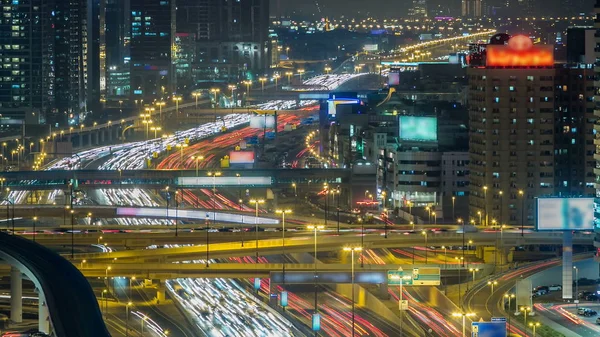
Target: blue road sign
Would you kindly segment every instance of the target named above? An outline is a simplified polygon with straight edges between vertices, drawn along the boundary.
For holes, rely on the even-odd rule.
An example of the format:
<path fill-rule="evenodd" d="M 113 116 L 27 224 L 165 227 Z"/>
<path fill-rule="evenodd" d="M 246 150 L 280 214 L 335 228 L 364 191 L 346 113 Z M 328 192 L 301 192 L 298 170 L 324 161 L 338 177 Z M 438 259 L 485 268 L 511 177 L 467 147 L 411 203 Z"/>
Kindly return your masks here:
<path fill-rule="evenodd" d="M 496 321 L 494 322 L 472 322 L 472 332 L 471 337 L 507 337 L 506 330 L 506 321 Z"/>

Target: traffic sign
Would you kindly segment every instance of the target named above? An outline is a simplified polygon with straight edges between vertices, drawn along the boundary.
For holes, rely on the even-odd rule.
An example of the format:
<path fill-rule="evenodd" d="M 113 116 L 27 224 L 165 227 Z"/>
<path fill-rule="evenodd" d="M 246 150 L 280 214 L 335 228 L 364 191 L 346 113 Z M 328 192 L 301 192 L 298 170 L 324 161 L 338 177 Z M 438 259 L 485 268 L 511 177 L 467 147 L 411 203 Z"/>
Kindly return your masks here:
<path fill-rule="evenodd" d="M 440 268 L 432 267 L 427 267 L 425 268 L 413 268 L 411 271 L 405 272 L 401 270 L 389 270 L 387 274 L 388 281 L 388 285 L 393 286 L 400 286 L 400 279 L 402 279 L 402 286 L 414 286 L 418 285 L 429 286 L 439 286 L 441 283 Z"/>
<path fill-rule="evenodd" d="M 472 322 L 472 327 L 471 331 L 472 331 L 471 337 L 507 337 L 506 330 L 506 321 L 497 321 L 495 322 Z"/>
<path fill-rule="evenodd" d="M 407 300 L 400 300 L 399 303 L 399 310 L 403 311 L 408 310 L 409 305 L 409 301 Z"/>
<path fill-rule="evenodd" d="M 505 322 L 507 321 L 505 317 L 492 317 L 491 320 L 491 322 Z"/>

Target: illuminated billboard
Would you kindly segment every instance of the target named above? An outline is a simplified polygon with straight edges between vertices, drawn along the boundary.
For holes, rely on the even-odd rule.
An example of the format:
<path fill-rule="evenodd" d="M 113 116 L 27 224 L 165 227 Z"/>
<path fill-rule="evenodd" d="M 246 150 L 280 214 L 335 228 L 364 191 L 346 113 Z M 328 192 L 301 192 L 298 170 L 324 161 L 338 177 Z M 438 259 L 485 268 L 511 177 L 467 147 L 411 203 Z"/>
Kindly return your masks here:
<path fill-rule="evenodd" d="M 537 198 L 537 218 L 536 224 L 537 230 L 544 231 L 562 231 L 585 230 L 592 230 L 594 221 L 593 211 L 594 211 L 594 198 Z"/>
<path fill-rule="evenodd" d="M 530 38 L 523 35 L 516 35 L 508 40 L 508 45 L 488 45 L 486 48 L 486 66 L 516 67 L 533 66 L 554 66 L 554 53 L 552 45 L 534 45 Z"/>
<path fill-rule="evenodd" d="M 414 141 L 431 142 L 437 141 L 437 118 L 432 117 L 399 116 L 399 138 L 402 140 Z"/>
<path fill-rule="evenodd" d="M 233 151 L 231 152 L 230 153 L 230 164 L 250 164 L 254 163 L 254 152 L 252 151 Z"/>
<path fill-rule="evenodd" d="M 337 106 L 339 105 L 354 104 L 359 104 L 361 100 L 357 99 L 348 99 L 341 98 L 337 99 L 329 99 L 328 102 L 328 115 L 334 118 L 337 114 Z"/>
<path fill-rule="evenodd" d="M 277 118 L 273 115 L 269 115 L 265 114 L 264 115 L 252 116 L 250 119 L 250 128 L 257 128 L 261 129 L 266 128 L 274 128 L 275 126 L 275 118 Z"/>

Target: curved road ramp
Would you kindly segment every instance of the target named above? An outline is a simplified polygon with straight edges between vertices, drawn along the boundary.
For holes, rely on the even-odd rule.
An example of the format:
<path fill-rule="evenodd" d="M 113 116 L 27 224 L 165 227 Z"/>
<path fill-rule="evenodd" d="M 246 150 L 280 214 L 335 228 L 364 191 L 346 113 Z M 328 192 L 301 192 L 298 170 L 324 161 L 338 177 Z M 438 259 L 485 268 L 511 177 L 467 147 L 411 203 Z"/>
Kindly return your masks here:
<path fill-rule="evenodd" d="M 40 292 L 40 299 L 45 298 L 52 335 L 58 337 L 109 337 L 110 335 L 104 323 L 97 300 L 89 283 L 74 265 L 59 255 L 49 249 L 24 238 L 0 232 L 0 258 L 17 268 L 31 280 Z"/>

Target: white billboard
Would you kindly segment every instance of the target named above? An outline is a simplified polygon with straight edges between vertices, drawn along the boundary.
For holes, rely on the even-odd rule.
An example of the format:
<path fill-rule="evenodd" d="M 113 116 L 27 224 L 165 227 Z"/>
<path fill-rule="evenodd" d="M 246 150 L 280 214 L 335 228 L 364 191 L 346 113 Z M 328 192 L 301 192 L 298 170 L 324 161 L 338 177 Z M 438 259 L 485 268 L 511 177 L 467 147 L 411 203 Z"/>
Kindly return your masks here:
<path fill-rule="evenodd" d="M 274 128 L 275 126 L 275 116 L 273 115 L 269 115 L 265 114 L 265 115 L 252 116 L 250 119 L 250 127 L 253 128 L 257 128 L 261 129 L 266 128 Z"/>
<path fill-rule="evenodd" d="M 561 231 L 592 230 L 594 226 L 594 198 L 537 198 L 537 230 L 544 231 Z"/>

